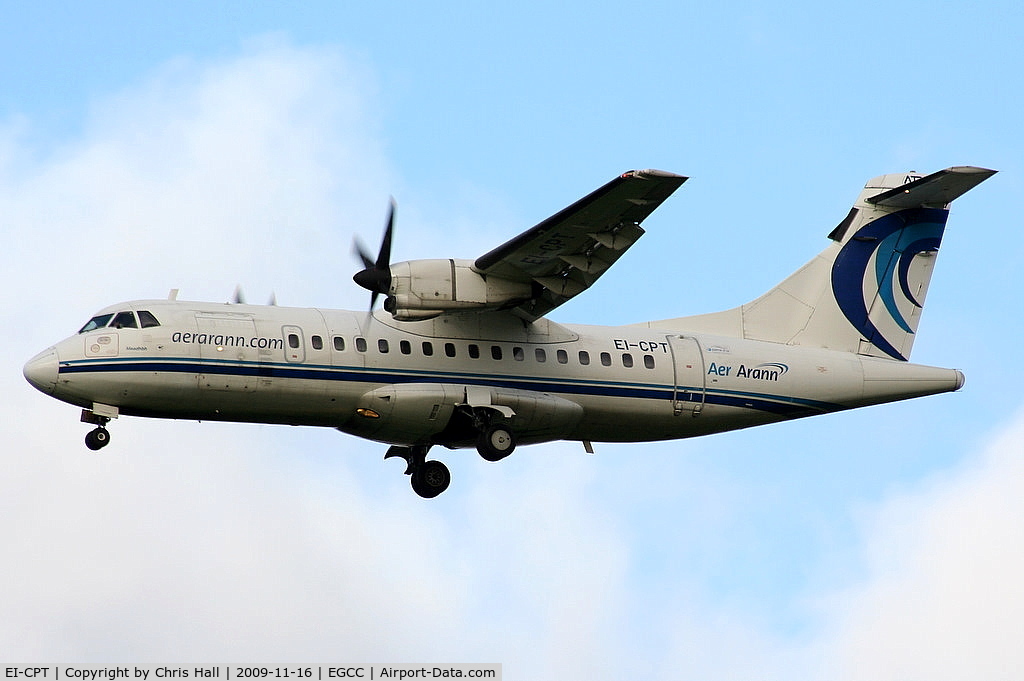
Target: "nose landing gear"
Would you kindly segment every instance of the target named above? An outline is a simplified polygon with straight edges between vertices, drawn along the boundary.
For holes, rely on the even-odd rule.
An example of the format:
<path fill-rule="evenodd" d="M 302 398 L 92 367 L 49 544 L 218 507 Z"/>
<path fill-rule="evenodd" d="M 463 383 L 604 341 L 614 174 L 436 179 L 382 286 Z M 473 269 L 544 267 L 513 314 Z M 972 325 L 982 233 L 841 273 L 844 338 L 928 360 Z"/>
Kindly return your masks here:
<path fill-rule="evenodd" d="M 105 427 L 101 426 L 86 434 L 85 443 L 90 450 L 97 451 L 109 444 L 110 438 L 109 433 Z"/>
<path fill-rule="evenodd" d="M 85 423 L 89 423 L 98 426 L 88 433 L 85 438 L 85 443 L 88 448 L 93 451 L 98 451 L 110 443 L 110 435 L 106 427 L 112 417 L 100 414 L 92 410 L 83 409 L 80 420 Z M 113 412 L 116 417 L 116 410 Z"/>

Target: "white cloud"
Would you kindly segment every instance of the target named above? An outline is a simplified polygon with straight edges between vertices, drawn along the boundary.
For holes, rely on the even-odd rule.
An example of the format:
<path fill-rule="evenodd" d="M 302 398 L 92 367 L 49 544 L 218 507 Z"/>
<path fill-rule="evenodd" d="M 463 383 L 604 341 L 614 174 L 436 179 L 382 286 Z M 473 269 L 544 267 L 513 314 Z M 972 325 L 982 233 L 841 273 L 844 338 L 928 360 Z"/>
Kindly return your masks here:
<path fill-rule="evenodd" d="M 825 601 L 831 630 L 823 648 L 827 678 L 858 679 L 918 679 L 1017 678 L 1024 662 L 1019 633 L 1024 611 L 1024 528 L 1020 521 L 1024 514 L 1024 416 L 1023 412 L 975 457 L 969 458 L 967 465 L 934 479 L 918 491 L 897 495 L 869 514 L 865 523 L 867 580 Z"/>
<path fill-rule="evenodd" d="M 0 201 L 18 252 L 36 266 L 32 285 L 60 290 L 62 299 L 92 308 L 120 297 L 164 296 L 170 287 L 181 286 L 186 297 L 228 299 L 236 283 L 247 284 L 252 299 L 264 299 L 275 285 L 283 298 L 328 304 L 346 293 L 352 259 L 349 250 L 352 233 L 381 223 L 390 178 L 367 92 L 370 81 L 365 69 L 333 50 L 298 50 L 274 43 L 214 65 L 174 62 L 145 83 L 96 104 L 85 137 L 50 153 L 47 161 L 33 168 L 18 164 L 22 174 L 3 186 Z M 67 287 L 64 274 L 74 274 L 81 286 Z"/>

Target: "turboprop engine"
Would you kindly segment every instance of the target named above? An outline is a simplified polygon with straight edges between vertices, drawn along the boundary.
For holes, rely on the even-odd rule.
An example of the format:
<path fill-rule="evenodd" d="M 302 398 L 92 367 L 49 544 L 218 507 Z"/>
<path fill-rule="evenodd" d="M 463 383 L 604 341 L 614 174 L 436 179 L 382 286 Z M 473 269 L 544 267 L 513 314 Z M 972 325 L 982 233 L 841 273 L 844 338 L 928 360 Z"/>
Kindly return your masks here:
<path fill-rule="evenodd" d="M 390 284 L 384 306 L 397 320 L 427 319 L 449 311 L 468 310 L 497 309 L 525 301 L 531 297 L 532 287 L 529 283 L 511 281 L 506 279 L 485 276 L 474 270 L 472 260 L 431 259 L 396 263 L 390 267 Z"/>
<path fill-rule="evenodd" d="M 409 261 L 391 264 L 390 258 L 394 219 L 394 201 L 391 202 L 382 243 L 376 259 L 372 259 L 357 239 L 354 243 L 354 251 L 364 265 L 364 269 L 356 273 L 353 278 L 356 283 L 371 292 L 371 310 L 380 294 L 386 295 L 384 307 L 396 320 L 407 321 L 428 319 L 450 311 L 499 309 L 529 300 L 533 294 L 533 285 L 529 282 L 513 281 L 492 276 L 488 277 L 475 270 L 471 260 L 431 259 Z"/>

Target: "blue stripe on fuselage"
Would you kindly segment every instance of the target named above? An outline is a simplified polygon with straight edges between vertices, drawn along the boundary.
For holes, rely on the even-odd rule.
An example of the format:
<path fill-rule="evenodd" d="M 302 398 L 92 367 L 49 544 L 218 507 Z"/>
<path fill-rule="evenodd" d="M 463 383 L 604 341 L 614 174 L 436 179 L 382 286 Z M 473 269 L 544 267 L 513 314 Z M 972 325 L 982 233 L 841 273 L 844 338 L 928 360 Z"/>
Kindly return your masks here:
<path fill-rule="evenodd" d="M 208 374 L 386 384 L 451 382 L 552 393 L 615 397 L 671 400 L 675 392 L 671 385 L 554 378 L 543 379 L 523 376 L 416 370 L 367 368 L 354 366 L 304 365 L 239 361 L 198 361 L 192 358 L 103 358 L 60 362 L 59 374 L 92 374 L 112 372 L 154 372 Z M 846 408 L 837 404 L 771 394 L 708 389 L 703 401 L 709 404 L 746 408 L 783 415 L 800 416 L 838 411 Z M 691 402 L 699 402 L 700 388 L 691 386 L 679 386 L 681 392 L 686 390 Z"/>

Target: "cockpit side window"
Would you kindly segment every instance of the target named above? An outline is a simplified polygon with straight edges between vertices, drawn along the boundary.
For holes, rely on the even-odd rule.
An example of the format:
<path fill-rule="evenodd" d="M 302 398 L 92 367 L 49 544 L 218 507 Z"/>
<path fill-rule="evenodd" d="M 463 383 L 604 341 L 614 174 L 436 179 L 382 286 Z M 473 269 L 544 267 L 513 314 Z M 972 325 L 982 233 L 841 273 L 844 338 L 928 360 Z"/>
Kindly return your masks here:
<path fill-rule="evenodd" d="M 79 333 L 84 333 L 101 328 L 106 327 L 113 316 L 113 313 L 108 313 L 95 316 L 88 321 L 79 331 Z"/>
<path fill-rule="evenodd" d="M 138 325 L 134 313 L 130 311 L 125 311 L 117 313 L 110 325 L 115 329 L 128 328 L 138 328 Z"/>
<path fill-rule="evenodd" d="M 137 312 L 141 328 L 148 328 L 161 326 L 159 322 L 151 312 L 144 310 L 140 310 Z"/>

